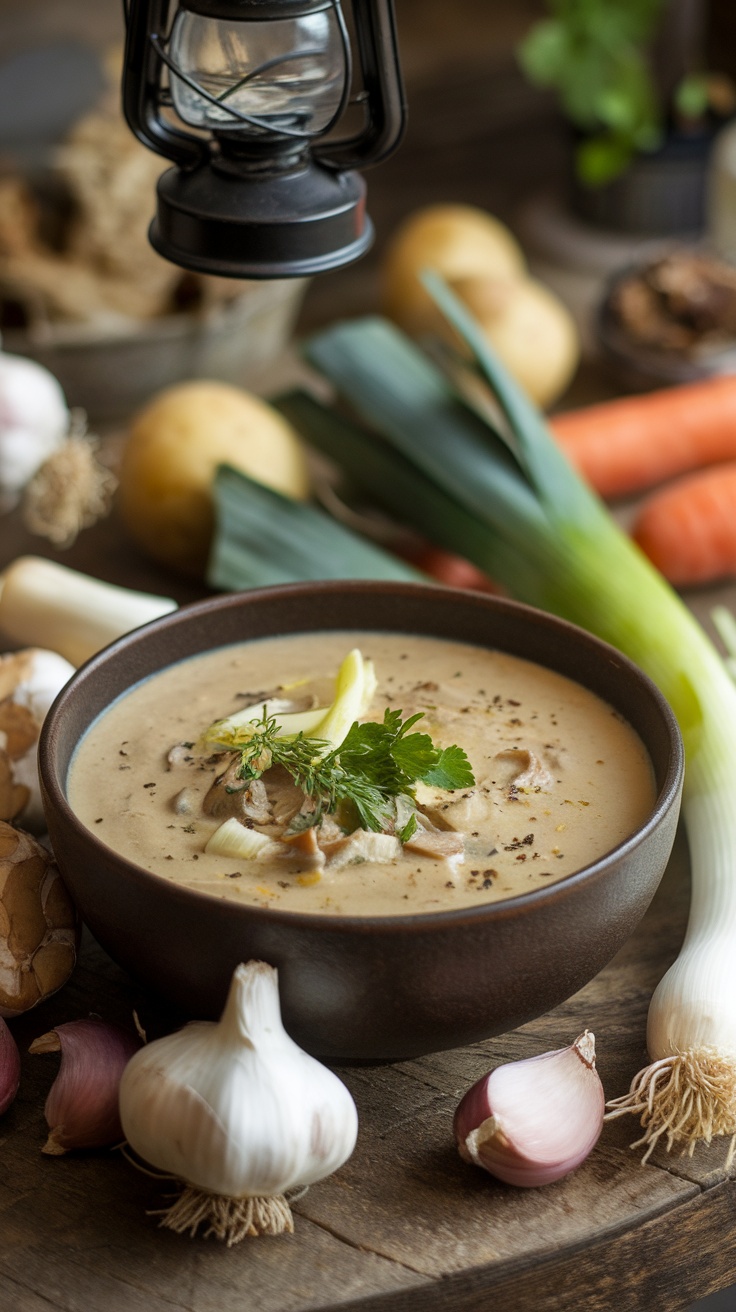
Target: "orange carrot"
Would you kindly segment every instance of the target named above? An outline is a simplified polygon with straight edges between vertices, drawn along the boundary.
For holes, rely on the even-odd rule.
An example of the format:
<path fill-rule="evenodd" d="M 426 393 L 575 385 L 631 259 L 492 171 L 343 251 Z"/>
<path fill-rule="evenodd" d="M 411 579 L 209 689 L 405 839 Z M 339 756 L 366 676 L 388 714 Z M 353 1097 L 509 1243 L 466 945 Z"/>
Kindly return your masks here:
<path fill-rule="evenodd" d="M 412 563 L 431 577 L 449 586 L 462 589 L 473 589 L 497 594 L 501 590 L 488 576 L 465 558 L 440 548 L 427 546 L 412 556 Z"/>
<path fill-rule="evenodd" d="M 551 417 L 551 429 L 571 462 L 603 497 L 614 497 L 634 492 L 695 468 L 736 457 L 736 375 L 723 375 L 643 394 L 616 399 Z"/>
<path fill-rule="evenodd" d="M 671 583 L 682 586 L 705 583 L 736 574 L 736 460 L 681 477 L 643 501 L 631 532 L 639 545 Z"/>

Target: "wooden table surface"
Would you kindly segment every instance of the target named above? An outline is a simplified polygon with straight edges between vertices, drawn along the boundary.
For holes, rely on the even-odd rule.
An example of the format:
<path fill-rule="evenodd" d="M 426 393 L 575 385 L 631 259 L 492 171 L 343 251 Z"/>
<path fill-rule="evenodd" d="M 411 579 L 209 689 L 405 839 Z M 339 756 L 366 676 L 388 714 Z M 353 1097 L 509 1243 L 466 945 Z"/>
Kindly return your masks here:
<path fill-rule="evenodd" d="M 630 1117 L 608 1123 L 593 1154 L 573 1176 L 539 1190 L 514 1190 L 459 1160 L 451 1137 L 452 1116 L 459 1096 L 492 1065 L 568 1045 L 586 1026 L 596 1033 L 600 1072 L 608 1098 L 621 1094 L 645 1060 L 645 1020 L 650 993 L 677 952 L 685 926 L 689 888 L 686 844 L 680 839 L 657 896 L 635 935 L 602 973 L 565 1005 L 508 1036 L 400 1064 L 341 1070 L 361 1115 L 358 1145 L 350 1162 L 295 1203 L 295 1235 L 251 1240 L 229 1251 L 215 1240 L 190 1240 L 160 1229 L 146 1211 L 162 1204 L 161 1186 L 132 1168 L 118 1151 L 44 1157 L 43 1101 L 57 1070 L 58 1057 L 28 1055 L 30 1041 L 56 1024 L 91 1014 L 129 1024 L 133 1008 L 150 1035 L 172 1029 L 175 1019 L 134 984 L 89 938 L 72 981 L 47 1003 L 11 1023 L 23 1056 L 19 1098 L 0 1122 L 0 1310 L 23 1312 L 171 1312 L 305 1312 L 309 1309 L 378 1312 L 558 1311 L 573 1308 L 618 1312 L 642 1308 L 686 1309 L 694 1299 L 736 1281 L 736 1249 L 727 1239 L 736 1223 L 736 1184 L 724 1171 L 726 1146 L 722 1141 L 685 1158 L 657 1151 L 644 1167 L 629 1146 L 638 1128 Z M 192 600 L 200 591 L 140 558 L 113 519 L 85 533 L 61 560 L 99 576 Z M 26 535 L 15 514 L 0 520 L 0 564 L 27 550 L 48 554 L 40 540 Z M 714 594 L 702 593 L 695 607 L 705 616 Z"/>
<path fill-rule="evenodd" d="M 161 1188 L 113 1152 L 44 1157 L 43 1103 L 59 1058 L 28 1055 L 30 1041 L 56 1024 L 92 1013 L 128 1024 L 134 1007 L 148 1033 L 162 1032 L 174 1021 L 88 938 L 74 979 L 55 998 L 11 1024 L 23 1057 L 19 1097 L 0 1123 L 0 1312 L 308 1312 L 486 1312 L 626 1311 L 630 1309 L 687 1309 L 693 1300 L 736 1281 L 736 1186 L 724 1171 L 726 1144 L 719 1143 L 684 1158 L 657 1151 L 644 1167 L 629 1145 L 638 1127 L 624 1118 L 607 1124 L 595 1151 L 573 1176 L 540 1190 L 513 1190 L 459 1160 L 450 1132 L 456 1102 L 470 1084 L 493 1065 L 569 1044 L 586 1026 L 596 1033 L 600 1071 L 608 1097 L 620 1095 L 646 1060 L 645 1023 L 650 993 L 677 952 L 685 927 L 689 891 L 686 844 L 680 839 L 661 887 L 640 928 L 608 967 L 582 991 L 547 1016 L 499 1039 L 409 1062 L 340 1071 L 358 1103 L 361 1133 L 351 1161 L 295 1204 L 295 1235 L 254 1240 L 228 1251 L 216 1241 L 190 1240 L 159 1229 L 147 1210 L 161 1205 Z M 359 265 L 315 281 L 307 297 L 302 326 L 374 307 L 380 249 L 394 222 L 417 204 L 462 199 L 510 216 L 525 187 L 558 175 L 563 161 L 560 130 L 521 81 L 508 50 L 539 8 L 537 1 L 398 0 L 412 115 L 406 143 L 392 161 L 369 175 L 369 206 L 380 233 L 375 251 Z M 193 601 L 201 590 L 163 573 L 133 550 L 112 520 L 85 533 L 60 560 L 110 580 Z M 11 516 L 0 519 L 0 565 L 24 551 L 51 554 Z M 89 19 L 86 0 L 44 5 L 49 24 L 70 10 Z M 715 594 L 702 592 L 692 601 L 705 618 Z M 25 22 L 26 4 L 12 0 L 9 16 Z M 582 377 L 575 399 L 597 393 Z"/>

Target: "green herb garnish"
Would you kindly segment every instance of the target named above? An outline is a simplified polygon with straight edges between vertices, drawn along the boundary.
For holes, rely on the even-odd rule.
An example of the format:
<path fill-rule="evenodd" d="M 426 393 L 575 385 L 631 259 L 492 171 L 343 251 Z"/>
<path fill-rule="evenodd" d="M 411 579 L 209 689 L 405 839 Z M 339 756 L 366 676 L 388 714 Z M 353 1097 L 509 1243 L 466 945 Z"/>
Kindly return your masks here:
<path fill-rule="evenodd" d="M 414 786 L 421 781 L 447 790 L 473 786 L 474 776 L 465 752 L 459 747 L 436 748 L 428 734 L 409 731 L 423 715 L 419 712 L 402 721 L 402 711 L 386 709 L 383 722 L 353 723 L 339 747 L 329 749 L 331 744 L 301 733 L 289 738 L 280 736 L 276 718 L 266 716 L 255 722 L 246 744 L 236 747 L 242 757 L 236 775 L 246 781 L 258 778 L 271 767 L 280 764 L 315 807 L 308 815 L 301 813 L 296 823 L 302 828 L 318 823 L 324 814 L 353 812 L 362 828 L 378 831 L 393 827 L 404 842 L 416 829 Z"/>

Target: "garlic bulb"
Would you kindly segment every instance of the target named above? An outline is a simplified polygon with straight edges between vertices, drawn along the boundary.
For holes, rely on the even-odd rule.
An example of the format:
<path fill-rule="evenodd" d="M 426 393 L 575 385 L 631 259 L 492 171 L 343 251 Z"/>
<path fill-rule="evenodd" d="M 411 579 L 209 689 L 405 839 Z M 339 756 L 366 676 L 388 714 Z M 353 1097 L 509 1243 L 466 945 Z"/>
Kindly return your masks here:
<path fill-rule="evenodd" d="M 44 718 L 57 694 L 73 675 L 74 667 L 56 652 L 33 648 L 0 656 L 0 820 L 22 823 L 24 827 L 39 833 L 45 828 L 38 778 L 37 757 L 38 738 Z"/>
<path fill-rule="evenodd" d="M 131 1147 L 144 1161 L 183 1182 L 185 1189 L 175 1204 L 164 1212 L 161 1224 L 177 1231 L 194 1234 L 200 1223 L 210 1223 L 206 1232 L 233 1244 L 249 1234 L 291 1232 L 293 1222 L 285 1193 L 330 1175 L 351 1155 L 357 1136 L 357 1113 L 351 1095 L 336 1075 L 299 1048 L 284 1030 L 280 1013 L 277 970 L 262 962 L 254 961 L 237 967 L 220 1022 L 194 1022 L 176 1033 L 148 1044 L 130 1059 L 119 1086 L 122 1128 Z"/>
<path fill-rule="evenodd" d="M 70 417 L 61 386 L 49 371 L 34 361 L 0 352 L 0 511 L 8 510 L 16 503 L 22 490 L 46 458 L 63 443 L 69 426 Z"/>
<path fill-rule="evenodd" d="M 61 1052 L 60 1069 L 46 1099 L 44 1113 L 50 1132 L 41 1152 L 58 1157 L 71 1150 L 111 1146 L 124 1139 L 119 1114 L 119 1083 L 125 1065 L 140 1046 L 140 1038 L 95 1016 L 58 1025 L 32 1042 L 29 1049 L 32 1054 Z"/>
<path fill-rule="evenodd" d="M 602 1131 L 605 1095 L 595 1067 L 594 1035 L 586 1030 L 570 1047 L 496 1068 L 469 1089 L 455 1113 L 454 1132 L 460 1155 L 505 1182 L 513 1185 L 533 1187 L 556 1181 L 576 1168 L 592 1150 Z"/>

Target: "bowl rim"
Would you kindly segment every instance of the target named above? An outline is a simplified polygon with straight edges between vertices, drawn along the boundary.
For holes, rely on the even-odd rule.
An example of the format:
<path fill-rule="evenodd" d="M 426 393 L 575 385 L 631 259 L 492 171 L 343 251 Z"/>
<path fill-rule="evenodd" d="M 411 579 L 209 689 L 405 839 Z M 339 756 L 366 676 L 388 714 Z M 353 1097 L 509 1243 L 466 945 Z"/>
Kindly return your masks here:
<path fill-rule="evenodd" d="M 673 710 L 655 683 L 637 664 L 619 650 L 576 624 L 526 603 L 496 595 L 429 583 L 350 579 L 288 583 L 212 596 L 182 606 L 121 636 L 85 662 L 60 691 L 45 718 L 38 743 L 38 765 L 42 788 L 63 820 L 108 862 L 111 854 L 126 865 L 126 878 L 139 885 L 156 884 L 177 902 L 205 907 L 226 906 L 235 914 L 267 923 L 299 926 L 320 932 L 370 934 L 380 930 L 390 934 L 408 930 L 432 932 L 444 926 L 477 925 L 489 919 L 503 921 L 530 909 L 571 897 L 581 884 L 593 884 L 606 877 L 611 865 L 637 851 L 680 799 L 685 765 L 683 739 Z M 207 615 L 257 598 L 270 599 L 344 594 L 346 589 L 352 593 L 385 594 L 408 597 L 420 595 L 442 602 L 473 604 L 488 612 L 520 613 L 535 623 L 568 633 L 571 639 L 621 666 L 643 688 L 659 712 L 670 739 L 669 758 L 663 781 L 646 822 L 591 863 L 551 884 L 507 898 L 447 910 L 384 915 L 351 915 L 287 910 L 224 899 L 219 895 L 181 885 L 139 865 L 103 841 L 79 819 L 69 803 L 57 769 L 55 748 L 67 701 L 85 681 L 111 661 L 117 661 L 151 634 L 175 628 Z M 185 656 L 160 667 L 160 671 L 192 657 Z M 325 632 L 339 631 L 339 624 L 322 626 Z M 383 630 L 377 627 L 365 632 L 401 632 L 398 628 Z M 220 643 L 206 651 L 236 644 Z M 587 686 L 582 680 L 566 675 L 574 682 Z"/>

